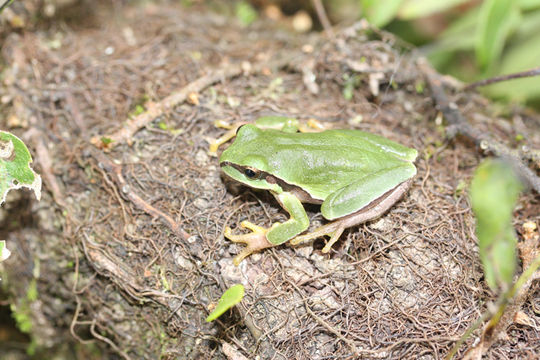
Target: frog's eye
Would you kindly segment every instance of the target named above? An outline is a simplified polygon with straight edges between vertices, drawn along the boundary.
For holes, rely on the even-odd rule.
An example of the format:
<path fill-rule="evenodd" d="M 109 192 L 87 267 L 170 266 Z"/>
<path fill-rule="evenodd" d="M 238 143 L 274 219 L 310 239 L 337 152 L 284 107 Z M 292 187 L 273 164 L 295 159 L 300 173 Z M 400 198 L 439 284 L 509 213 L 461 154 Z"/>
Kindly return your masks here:
<path fill-rule="evenodd" d="M 249 178 L 253 178 L 257 177 L 257 172 L 256 172 L 253 170 L 249 168 L 247 168 L 244 170 L 244 174 Z"/>

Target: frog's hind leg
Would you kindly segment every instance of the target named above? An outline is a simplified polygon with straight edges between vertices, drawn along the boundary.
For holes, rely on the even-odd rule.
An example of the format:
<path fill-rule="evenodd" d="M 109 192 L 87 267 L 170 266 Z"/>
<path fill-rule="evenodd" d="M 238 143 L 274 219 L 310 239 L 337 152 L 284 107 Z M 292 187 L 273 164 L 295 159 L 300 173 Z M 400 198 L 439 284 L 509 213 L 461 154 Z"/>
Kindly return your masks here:
<path fill-rule="evenodd" d="M 330 250 L 332 246 L 339 238 L 345 229 L 374 219 L 380 216 L 384 213 L 405 193 L 412 183 L 412 179 L 404 182 L 392 190 L 388 192 L 361 211 L 351 214 L 333 221 L 318 228 L 308 234 L 300 235 L 290 240 L 290 244 L 294 245 L 321 237 L 330 235 L 330 239 L 321 252 L 326 253 Z"/>
<path fill-rule="evenodd" d="M 334 222 L 324 225 L 307 234 L 298 236 L 291 240 L 290 241 L 291 244 L 294 245 L 321 237 L 326 236 L 330 236 L 329 240 L 322 250 L 323 254 L 329 252 L 333 244 L 339 239 L 343 232 L 346 228 L 341 221 L 334 221 Z"/>

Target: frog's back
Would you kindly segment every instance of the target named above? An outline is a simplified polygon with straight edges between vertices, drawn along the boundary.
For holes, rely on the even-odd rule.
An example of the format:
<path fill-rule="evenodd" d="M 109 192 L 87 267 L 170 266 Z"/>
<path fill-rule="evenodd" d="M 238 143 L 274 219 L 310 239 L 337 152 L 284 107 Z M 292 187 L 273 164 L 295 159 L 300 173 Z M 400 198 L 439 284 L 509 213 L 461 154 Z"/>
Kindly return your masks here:
<path fill-rule="evenodd" d="M 304 133 L 285 133 L 273 130 L 265 130 L 276 134 L 273 139 L 278 139 L 283 145 L 298 143 L 304 144 L 307 146 L 323 146 L 325 145 L 342 146 L 355 151 L 376 151 L 375 149 L 390 153 L 399 158 L 406 161 L 414 161 L 417 155 L 416 150 L 412 149 L 379 135 L 358 130 L 346 129 L 337 129 L 333 130 L 327 130 L 322 132 Z"/>
<path fill-rule="evenodd" d="M 362 177 L 381 170 L 399 166 L 416 158 L 416 151 L 380 136 L 356 130 L 330 130 L 318 133 L 285 133 L 268 129 L 268 135 L 262 148 L 266 150 L 269 161 L 269 172 L 290 184 L 298 186 L 309 192 L 312 197 L 323 200 L 335 191 Z"/>

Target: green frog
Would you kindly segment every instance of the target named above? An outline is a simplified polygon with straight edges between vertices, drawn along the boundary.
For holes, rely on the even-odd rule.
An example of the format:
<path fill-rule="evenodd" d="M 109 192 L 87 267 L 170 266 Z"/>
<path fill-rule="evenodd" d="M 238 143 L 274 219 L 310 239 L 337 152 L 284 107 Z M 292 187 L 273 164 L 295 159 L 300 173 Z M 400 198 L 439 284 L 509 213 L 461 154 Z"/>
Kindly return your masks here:
<path fill-rule="evenodd" d="M 223 152 L 219 160 L 222 171 L 231 178 L 249 187 L 268 190 L 291 217 L 283 223 L 274 223 L 270 228 L 263 228 L 245 220 L 240 225 L 252 231 L 248 234 L 234 235 L 229 227 L 225 229 L 224 236 L 234 242 L 246 243 L 247 247 L 233 260 L 236 265 L 253 252 L 289 242 L 293 245 L 327 235 L 331 237 L 321 252 L 327 253 L 345 229 L 378 217 L 388 210 L 409 188 L 417 171 L 413 163 L 417 157 L 417 151 L 380 136 L 357 130 L 334 129 L 317 132 L 296 132 L 301 127 L 296 119 L 285 117 L 262 117 L 253 124 L 246 124 L 235 128 L 213 145 L 213 149 L 236 134 L 235 142 Z M 309 228 L 309 220 L 302 203 L 320 204 L 322 216 L 330 222 L 307 234 L 301 234 Z"/>

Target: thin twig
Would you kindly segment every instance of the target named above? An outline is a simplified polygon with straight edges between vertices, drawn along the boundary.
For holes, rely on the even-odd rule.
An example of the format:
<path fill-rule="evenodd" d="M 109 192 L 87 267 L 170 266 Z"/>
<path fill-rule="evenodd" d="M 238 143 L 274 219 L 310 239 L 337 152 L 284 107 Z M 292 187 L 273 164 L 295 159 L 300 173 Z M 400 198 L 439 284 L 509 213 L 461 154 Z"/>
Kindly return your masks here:
<path fill-rule="evenodd" d="M 148 214 L 159 218 L 178 236 L 183 240 L 187 240 L 190 236 L 186 231 L 182 229 L 178 223 L 173 218 L 161 211 L 153 207 L 136 194 L 123 177 L 122 170 L 122 166 L 114 163 L 104 154 L 98 150 L 93 150 L 92 153 L 93 157 L 100 162 L 101 166 L 111 174 L 114 181 L 123 195 L 129 199 L 134 205 Z"/>
<path fill-rule="evenodd" d="M 461 113 L 459 109 L 455 103 L 450 102 L 436 73 L 433 69 L 423 62 L 419 62 L 419 67 L 423 70 L 432 92 L 432 96 L 435 102 L 449 124 L 447 131 L 448 136 L 452 137 L 458 134 L 464 135 L 474 141 L 476 145 L 486 151 L 490 151 L 497 156 L 507 160 L 512 166 L 518 175 L 527 186 L 533 189 L 540 194 L 540 180 L 533 171 L 524 164 L 519 156 L 516 156 L 515 151 L 511 150 L 503 144 L 493 139 L 487 134 L 472 127 Z"/>
<path fill-rule="evenodd" d="M 46 185 L 52 193 L 54 201 L 63 209 L 67 209 L 68 207 L 64 197 L 64 191 L 61 189 L 53 170 L 52 159 L 44 139 L 47 139 L 46 135 L 40 130 L 34 127 L 27 132 L 27 133 L 35 147 L 36 153 L 36 157 L 41 167 L 41 172 Z"/>
<path fill-rule="evenodd" d="M 126 352 L 122 350 L 110 339 L 106 337 L 101 335 L 97 332 L 95 328 L 96 324 L 96 320 L 93 320 L 90 330 L 91 334 L 96 338 L 108 344 L 119 354 L 126 360 L 131 360 L 131 358 Z"/>
<path fill-rule="evenodd" d="M 321 0 L 312 0 L 312 3 L 317 13 L 317 15 L 326 33 L 329 38 L 334 38 L 334 32 L 333 32 L 331 24 L 328 18 L 323 4 Z"/>
<path fill-rule="evenodd" d="M 489 85 L 494 83 L 506 81 L 514 79 L 529 77 L 540 76 L 540 67 L 536 68 L 521 72 L 503 75 L 497 76 L 491 78 L 485 79 L 475 82 L 469 84 L 464 87 L 464 90 L 468 90 L 473 89 L 477 87 Z"/>
<path fill-rule="evenodd" d="M 308 302 L 304 302 L 305 309 L 309 315 L 313 317 L 316 321 L 328 331 L 335 335 L 338 338 L 347 344 L 356 357 L 359 355 L 358 349 L 352 340 L 345 338 L 341 333 L 312 311 L 307 303 Z"/>
<path fill-rule="evenodd" d="M 228 343 L 224 341 L 222 341 L 222 350 L 224 354 L 228 359 L 235 360 L 248 360 L 248 358 L 243 355 L 237 348 Z"/>
<path fill-rule="evenodd" d="M 167 114 L 177 106 L 185 102 L 192 93 L 199 93 L 213 84 L 222 81 L 234 78 L 243 74 L 257 73 L 269 68 L 281 68 L 290 64 L 294 57 L 292 54 L 288 54 L 271 61 L 262 61 L 252 66 L 243 64 L 233 64 L 221 69 L 215 70 L 199 78 L 180 89 L 174 92 L 159 102 L 150 102 L 146 104 L 147 110 L 139 115 L 130 118 L 126 120 L 122 128 L 112 134 L 95 137 L 91 140 L 92 144 L 100 148 L 113 147 L 124 142 L 130 143 L 132 138 L 135 133 L 160 116 Z M 105 144 L 103 139 L 107 139 L 110 144 Z"/>
<path fill-rule="evenodd" d="M 70 324 L 70 332 L 72 336 L 76 339 L 82 344 L 89 344 L 94 342 L 94 339 L 85 340 L 80 337 L 75 331 L 75 327 L 78 323 L 78 318 L 80 313 L 81 307 L 81 302 L 79 296 L 75 296 L 76 303 L 76 307 L 72 320 Z"/>

